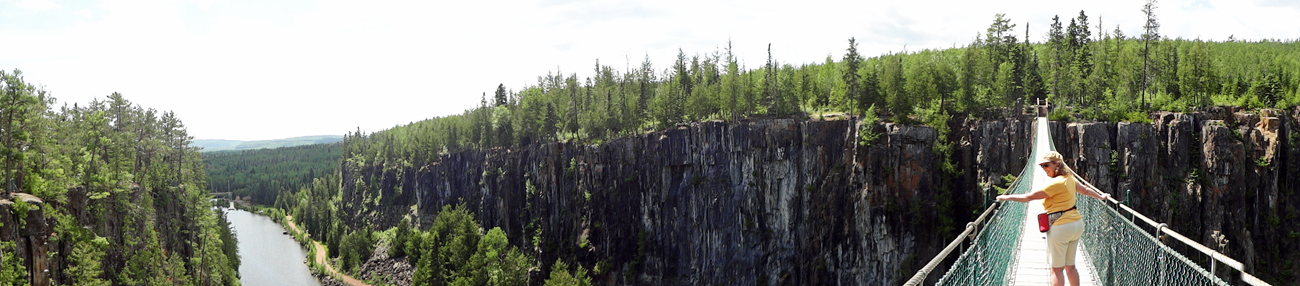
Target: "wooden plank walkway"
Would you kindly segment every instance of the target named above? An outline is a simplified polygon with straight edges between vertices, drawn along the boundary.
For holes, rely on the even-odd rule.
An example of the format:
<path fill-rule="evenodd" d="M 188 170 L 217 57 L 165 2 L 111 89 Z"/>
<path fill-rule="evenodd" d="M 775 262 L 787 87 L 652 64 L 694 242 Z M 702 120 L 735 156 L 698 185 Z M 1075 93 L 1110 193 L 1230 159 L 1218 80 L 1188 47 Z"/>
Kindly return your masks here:
<path fill-rule="evenodd" d="M 1014 280 L 1013 285 L 1050 285 L 1050 270 L 1047 257 L 1047 247 L 1046 234 L 1038 231 L 1036 215 L 1045 211 L 1041 200 L 1036 200 L 1028 203 L 1023 225 L 1023 229 L 1017 263 L 1013 274 Z M 1081 240 L 1076 253 L 1076 266 L 1080 275 L 1080 281 L 1082 285 L 1099 285 L 1095 281 L 1090 261 Z M 1036 124 L 1036 154 L 1043 154 L 1051 150 L 1051 142 L 1046 118 L 1038 117 Z M 1034 174 L 1033 189 L 1039 189 L 1044 183 L 1047 176 L 1041 168 L 1033 168 Z"/>

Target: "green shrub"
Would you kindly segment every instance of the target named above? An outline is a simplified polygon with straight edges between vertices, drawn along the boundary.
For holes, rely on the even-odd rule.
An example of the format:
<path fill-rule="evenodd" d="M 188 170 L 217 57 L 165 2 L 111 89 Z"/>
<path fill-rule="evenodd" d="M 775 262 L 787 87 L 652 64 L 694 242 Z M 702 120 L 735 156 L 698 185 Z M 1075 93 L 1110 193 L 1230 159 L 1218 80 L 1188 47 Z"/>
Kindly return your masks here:
<path fill-rule="evenodd" d="M 875 106 L 871 105 L 864 113 L 858 127 L 858 142 L 859 146 L 868 147 L 877 141 L 881 135 L 874 132 L 874 126 L 879 123 L 879 118 L 876 113 Z"/>
<path fill-rule="evenodd" d="M 1152 122 L 1147 112 L 1138 111 L 1129 112 L 1123 113 L 1123 117 L 1121 121 L 1136 123 L 1148 124 Z"/>
<path fill-rule="evenodd" d="M 0 263 L 0 285 L 27 285 L 26 279 L 27 273 L 25 268 L 23 258 L 17 255 L 16 246 L 15 242 L 10 241 L 0 242 L 0 249 L 3 252 Z"/>
<path fill-rule="evenodd" d="M 996 190 L 999 195 L 1006 194 L 1009 187 L 1017 178 L 1015 175 L 1009 174 L 1001 176 L 1002 182 L 1001 184 L 993 185 L 993 189 Z"/>
<path fill-rule="evenodd" d="M 562 261 L 558 259 L 553 266 L 548 279 L 545 281 L 544 285 L 549 286 L 587 286 L 591 285 L 591 280 L 587 275 L 587 270 L 583 267 L 579 265 L 571 274 L 569 271 L 569 266 Z"/>
<path fill-rule="evenodd" d="M 1272 164 L 1271 163 L 1265 156 L 1261 156 L 1255 160 L 1255 164 L 1259 167 L 1266 167 Z"/>
<path fill-rule="evenodd" d="M 1055 109 L 1048 115 L 1048 119 L 1051 121 L 1067 122 L 1071 122 L 1075 120 L 1074 116 L 1068 110 L 1061 108 L 1063 109 Z"/>
<path fill-rule="evenodd" d="M 566 175 L 568 176 L 572 176 L 576 174 L 576 169 L 577 165 L 576 158 L 571 158 L 571 159 L 568 166 L 565 170 Z"/>
<path fill-rule="evenodd" d="M 443 207 L 427 232 L 413 232 L 407 243 L 409 261 L 416 265 L 412 285 L 527 285 L 528 270 L 533 267 L 532 259 L 517 248 L 509 245 L 507 235 L 499 227 L 488 230 L 486 234 L 480 234 L 480 226 L 463 205 Z M 538 237 L 534 237 L 534 244 L 540 240 L 541 229 L 537 228 Z"/>
<path fill-rule="evenodd" d="M 33 206 L 29 204 L 25 201 L 20 198 L 15 197 L 12 210 L 14 217 L 18 224 L 19 229 L 25 228 L 26 220 L 29 211 L 33 210 Z"/>
<path fill-rule="evenodd" d="M 1117 150 L 1112 150 L 1111 155 L 1110 161 L 1108 163 L 1108 168 L 1111 173 L 1117 175 L 1120 173 L 1120 169 L 1119 165 L 1120 159 L 1119 154 Z"/>
<path fill-rule="evenodd" d="M 393 237 L 389 244 L 388 255 L 391 257 L 400 257 L 406 255 L 406 242 L 410 236 L 411 229 L 410 220 L 409 218 L 404 217 L 393 230 Z"/>

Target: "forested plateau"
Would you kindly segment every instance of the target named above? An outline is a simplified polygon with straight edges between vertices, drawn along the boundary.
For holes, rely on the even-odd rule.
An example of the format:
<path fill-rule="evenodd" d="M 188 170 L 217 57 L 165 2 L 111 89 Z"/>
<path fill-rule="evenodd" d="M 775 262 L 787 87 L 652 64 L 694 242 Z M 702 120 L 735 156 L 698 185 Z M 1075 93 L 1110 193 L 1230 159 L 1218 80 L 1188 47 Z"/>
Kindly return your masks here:
<path fill-rule="evenodd" d="M 272 205 L 281 193 L 287 195 L 311 183 L 313 179 L 327 174 L 336 172 L 341 159 L 342 145 L 337 143 L 326 143 L 267 149 L 203 152 L 202 157 L 208 177 L 209 190 L 213 192 L 231 192 L 233 196 L 246 197 L 253 203 L 265 205 Z"/>
<path fill-rule="evenodd" d="M 1164 221 L 1200 241 L 1247 263 L 1252 272 L 1273 282 L 1294 281 L 1300 260 L 1277 253 L 1296 253 L 1296 225 L 1283 223 L 1298 215 L 1287 203 L 1296 199 L 1296 105 L 1300 103 L 1300 43 L 1274 40 L 1214 42 L 1161 37 L 1156 24 L 1134 38 L 1090 23 L 1083 11 L 1066 24 L 1055 18 L 1043 43 L 1021 41 L 1010 20 L 998 14 L 984 36 L 964 47 L 861 57 L 852 38 L 843 59 L 794 66 L 769 59 L 762 68 L 743 70 L 729 49 L 688 57 L 684 52 L 664 71 L 647 61 L 623 72 L 597 62 L 590 76 L 552 72 L 516 92 L 500 85 L 476 107 L 457 115 L 435 118 L 372 133 L 349 133 L 344 140 L 340 169 L 291 194 L 279 193 L 275 205 L 295 217 L 353 271 L 368 279 L 385 279 L 373 262 L 407 264 L 416 268 L 411 277 L 386 280 L 397 284 L 440 285 L 457 281 L 497 281 L 483 273 L 527 273 L 529 283 L 538 284 L 562 262 L 597 284 L 898 284 L 929 259 L 988 203 L 993 191 L 1007 184 L 1029 156 L 1031 122 L 1023 107 L 1038 100 L 1050 101 L 1058 147 L 1107 192 L 1131 194 L 1135 207 Z M 484 252 L 473 250 L 485 233 L 509 241 L 484 269 L 465 268 L 460 263 Z M 1237 238 L 1224 245 L 1212 244 L 1215 231 Z M 522 251 L 524 258 L 508 255 L 506 249 Z"/>
<path fill-rule="evenodd" d="M 55 110 L 56 100 L 49 92 L 24 81 L 20 71 L 0 71 L 0 168 L 3 192 L 0 196 L 0 285 L 239 285 L 237 242 L 223 213 L 214 209 L 198 149 L 188 146 L 192 139 L 176 114 L 139 107 L 116 93 L 83 105 L 63 105 Z"/>

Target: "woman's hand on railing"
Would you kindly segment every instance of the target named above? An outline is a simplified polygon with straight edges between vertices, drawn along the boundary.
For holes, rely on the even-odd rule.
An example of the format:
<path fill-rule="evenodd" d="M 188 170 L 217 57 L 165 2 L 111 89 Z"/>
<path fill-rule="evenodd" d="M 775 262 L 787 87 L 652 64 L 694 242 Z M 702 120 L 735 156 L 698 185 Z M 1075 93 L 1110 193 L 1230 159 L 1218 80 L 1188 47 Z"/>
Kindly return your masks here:
<path fill-rule="evenodd" d="M 1113 200 L 1110 198 L 1112 198 L 1111 194 L 1107 193 L 1100 193 L 1100 195 L 1101 196 L 1097 197 L 1103 201 L 1109 201 Z"/>

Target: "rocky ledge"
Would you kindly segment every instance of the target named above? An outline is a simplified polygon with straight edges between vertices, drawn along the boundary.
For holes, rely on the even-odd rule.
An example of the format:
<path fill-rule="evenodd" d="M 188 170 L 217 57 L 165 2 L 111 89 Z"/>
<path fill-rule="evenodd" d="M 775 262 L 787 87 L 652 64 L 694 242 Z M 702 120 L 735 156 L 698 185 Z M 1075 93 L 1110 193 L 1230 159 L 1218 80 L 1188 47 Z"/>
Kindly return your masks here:
<path fill-rule="evenodd" d="M 46 243 L 52 231 L 47 223 L 44 213 L 45 204 L 40 198 L 26 193 L 11 193 L 5 198 L 0 198 L 0 241 L 13 242 L 16 256 L 22 259 L 31 285 L 49 285 L 49 279 L 47 271 L 49 264 L 47 252 L 50 246 Z"/>

